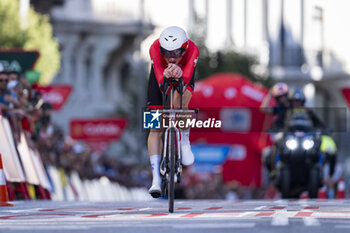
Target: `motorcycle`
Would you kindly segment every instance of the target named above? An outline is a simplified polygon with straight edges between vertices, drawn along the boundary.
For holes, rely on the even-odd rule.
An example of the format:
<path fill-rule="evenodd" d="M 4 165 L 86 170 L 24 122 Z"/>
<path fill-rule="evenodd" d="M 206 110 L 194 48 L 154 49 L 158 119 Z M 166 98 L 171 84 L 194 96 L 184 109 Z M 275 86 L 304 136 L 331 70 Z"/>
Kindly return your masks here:
<path fill-rule="evenodd" d="M 303 191 L 307 190 L 308 192 L 309 198 L 317 198 L 318 194 L 318 190 L 322 185 L 322 164 L 323 158 L 320 151 L 321 139 L 321 132 L 312 128 L 312 124 L 309 120 L 306 114 L 294 114 L 289 122 L 287 131 L 282 133 L 282 136 L 275 142 L 276 146 L 276 184 L 281 192 L 283 198 L 298 198 Z"/>

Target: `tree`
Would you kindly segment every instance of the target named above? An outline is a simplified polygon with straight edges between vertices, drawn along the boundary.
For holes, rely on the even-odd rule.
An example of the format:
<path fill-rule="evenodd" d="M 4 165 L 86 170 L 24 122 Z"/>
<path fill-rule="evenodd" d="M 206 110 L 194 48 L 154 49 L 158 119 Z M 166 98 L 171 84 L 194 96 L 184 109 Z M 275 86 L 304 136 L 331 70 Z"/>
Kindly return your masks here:
<path fill-rule="evenodd" d="M 60 55 L 58 42 L 52 35 L 52 27 L 47 16 L 35 12 L 33 8 L 30 8 L 28 14 L 28 28 L 23 30 L 20 28 L 19 4 L 19 0 L 0 0 L 0 48 L 21 48 L 29 50 L 38 50 L 40 53 L 40 57 L 35 67 L 35 69 L 41 72 L 40 84 L 49 84 L 60 68 Z"/>

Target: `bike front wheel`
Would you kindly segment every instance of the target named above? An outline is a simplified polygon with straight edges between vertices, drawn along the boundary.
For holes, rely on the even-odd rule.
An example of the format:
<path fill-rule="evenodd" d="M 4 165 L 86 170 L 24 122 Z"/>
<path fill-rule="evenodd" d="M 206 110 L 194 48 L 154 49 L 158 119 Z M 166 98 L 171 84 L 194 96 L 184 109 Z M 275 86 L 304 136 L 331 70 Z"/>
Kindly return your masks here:
<path fill-rule="evenodd" d="M 172 213 L 174 212 L 174 208 L 175 188 L 175 178 L 174 180 L 175 174 L 175 131 L 172 129 L 170 133 L 169 143 L 169 147 L 170 147 L 168 151 L 169 151 L 170 173 L 170 177 L 168 185 L 168 190 L 169 208 L 169 212 Z"/>

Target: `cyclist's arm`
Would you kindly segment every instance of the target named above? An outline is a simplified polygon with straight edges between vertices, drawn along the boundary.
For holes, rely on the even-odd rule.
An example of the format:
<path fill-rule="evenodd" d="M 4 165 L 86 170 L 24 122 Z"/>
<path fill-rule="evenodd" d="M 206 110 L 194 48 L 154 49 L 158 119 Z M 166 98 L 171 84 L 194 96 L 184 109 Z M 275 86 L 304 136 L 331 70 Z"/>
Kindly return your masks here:
<path fill-rule="evenodd" d="M 156 79 L 159 85 L 160 84 L 163 82 L 163 74 L 165 69 L 162 63 L 162 59 L 161 55 L 159 51 L 159 45 L 157 39 L 152 45 L 149 51 Z"/>
<path fill-rule="evenodd" d="M 190 81 L 194 72 L 194 71 L 197 61 L 199 55 L 199 51 L 197 47 L 195 46 L 190 50 L 188 55 L 189 57 L 188 61 L 187 62 L 183 68 L 182 67 L 183 73 L 183 77 L 184 83 L 188 84 Z"/>

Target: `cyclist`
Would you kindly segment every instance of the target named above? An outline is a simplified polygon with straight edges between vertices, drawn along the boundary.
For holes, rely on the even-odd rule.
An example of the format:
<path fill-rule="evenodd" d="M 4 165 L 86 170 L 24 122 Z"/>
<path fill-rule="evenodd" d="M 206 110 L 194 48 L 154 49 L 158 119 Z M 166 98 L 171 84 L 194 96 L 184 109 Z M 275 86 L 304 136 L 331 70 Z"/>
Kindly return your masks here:
<path fill-rule="evenodd" d="M 268 94 L 264 99 L 260 107 L 261 111 L 267 114 L 273 114 L 275 117 L 271 129 L 274 133 L 272 135 L 274 141 L 281 137 L 281 131 L 284 127 L 285 120 L 287 111 L 290 107 L 290 103 L 288 97 L 288 93 L 289 89 L 286 83 L 279 82 L 274 85 L 270 90 Z M 275 177 L 275 158 L 276 148 L 273 144 L 273 146 L 267 148 L 263 154 L 263 161 L 269 173 L 270 180 Z M 270 108 L 269 105 L 271 98 L 274 98 L 276 105 Z"/>
<path fill-rule="evenodd" d="M 161 87 L 164 78 L 173 78 L 177 80 L 182 77 L 185 85 L 183 95 L 182 109 L 187 109 L 194 87 L 194 71 L 199 54 L 199 50 L 193 41 L 189 40 L 186 33 L 182 28 L 176 26 L 172 26 L 163 30 L 159 38 L 150 46 L 150 55 L 152 62 L 152 66 L 149 78 L 148 89 L 148 100 L 147 105 L 151 110 L 160 109 L 163 107 Z M 162 145 L 162 132 L 151 129 L 148 139 L 148 149 L 152 171 L 153 180 L 152 185 L 148 192 L 156 199 L 161 196 L 161 179 L 159 169 L 161 159 Z M 194 157 L 190 147 L 189 136 L 189 129 L 181 129 L 181 142 L 182 164 L 188 166 L 194 162 Z M 178 92 L 174 92 L 174 108 L 180 108 L 180 96 Z"/>
<path fill-rule="evenodd" d="M 288 93 L 289 89 L 286 83 L 278 83 L 273 86 L 268 94 L 264 99 L 261 104 L 260 109 L 264 113 L 277 115 L 275 119 L 271 128 L 274 130 L 278 130 L 283 128 L 284 126 L 285 116 L 286 110 L 290 107 L 290 103 L 288 99 Z M 270 101 L 272 96 L 277 104 L 277 105 L 271 108 L 268 107 Z"/>

